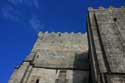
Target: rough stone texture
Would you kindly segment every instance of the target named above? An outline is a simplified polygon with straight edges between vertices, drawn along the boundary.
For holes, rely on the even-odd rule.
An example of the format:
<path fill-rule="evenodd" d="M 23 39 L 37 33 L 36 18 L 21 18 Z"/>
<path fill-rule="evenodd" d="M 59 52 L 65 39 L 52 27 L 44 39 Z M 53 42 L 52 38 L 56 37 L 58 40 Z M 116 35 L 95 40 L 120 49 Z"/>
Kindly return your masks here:
<path fill-rule="evenodd" d="M 36 83 L 37 80 L 39 80 L 39 83 L 55 83 L 56 75 L 56 70 L 50 69 L 37 68 L 33 68 L 31 73 L 29 77 L 27 82 L 25 83 Z"/>
<path fill-rule="evenodd" d="M 44 33 L 40 32 L 38 35 L 38 38 L 31 52 L 26 58 L 24 62 L 16 69 L 15 70 L 11 77 L 9 81 L 9 83 L 84 83 L 82 82 L 88 83 L 89 74 L 89 70 L 88 51 L 88 47 L 87 34 L 77 33 L 47 33 L 49 32 Z"/>
<path fill-rule="evenodd" d="M 88 36 L 90 41 L 89 43 L 90 51 L 90 55 L 91 67 L 93 78 L 92 76 L 93 80 L 94 83 L 97 81 L 99 82 L 97 83 L 125 83 L 125 75 L 124 77 L 125 73 L 125 8 L 112 8 L 106 9 L 102 8 L 98 9 L 92 9 L 92 7 L 89 11 L 88 22 Z M 122 75 L 124 76 L 119 76 Z"/>
<path fill-rule="evenodd" d="M 125 75 L 108 75 L 106 76 L 107 80 L 107 83 L 125 83 Z"/>
<path fill-rule="evenodd" d="M 88 49 L 87 36 L 86 34 L 78 33 L 46 33 L 48 32 L 44 33 L 40 32 L 37 40 L 36 44 L 35 44 L 31 54 L 26 58 L 26 61 L 32 61 L 32 64 L 37 67 L 44 67 L 49 68 L 47 67 L 56 68 L 70 68 L 85 69 L 89 69 L 88 58 Z"/>
<path fill-rule="evenodd" d="M 36 55 L 36 56 L 33 63 L 35 65 L 33 66 L 40 67 L 44 67 L 59 68 L 72 68 L 76 69 L 74 68 L 79 69 L 88 69 L 89 67 L 88 62 L 89 64 L 88 60 L 88 56 L 87 53 L 77 54 L 73 51 L 71 51 L 65 50 L 67 51 L 59 50 L 40 50 Z"/>
<path fill-rule="evenodd" d="M 29 63 L 27 62 L 25 62 L 19 67 L 20 68 L 15 70 L 13 75 L 11 77 L 9 83 L 21 83 L 25 74 L 25 72 L 26 74 L 29 67 Z"/>

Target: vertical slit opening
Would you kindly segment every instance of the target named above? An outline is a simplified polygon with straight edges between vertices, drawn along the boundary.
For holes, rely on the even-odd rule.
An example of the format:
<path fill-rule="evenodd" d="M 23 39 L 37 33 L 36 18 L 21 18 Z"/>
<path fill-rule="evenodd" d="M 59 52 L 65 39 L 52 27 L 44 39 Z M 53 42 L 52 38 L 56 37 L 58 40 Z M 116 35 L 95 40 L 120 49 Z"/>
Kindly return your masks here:
<path fill-rule="evenodd" d="M 61 36 L 61 33 L 59 33 L 59 36 Z"/>
<path fill-rule="evenodd" d="M 39 83 L 39 79 L 38 80 L 37 78 L 36 83 Z"/>
<path fill-rule="evenodd" d="M 114 20 L 115 23 L 117 20 L 117 18 L 112 19 Z"/>

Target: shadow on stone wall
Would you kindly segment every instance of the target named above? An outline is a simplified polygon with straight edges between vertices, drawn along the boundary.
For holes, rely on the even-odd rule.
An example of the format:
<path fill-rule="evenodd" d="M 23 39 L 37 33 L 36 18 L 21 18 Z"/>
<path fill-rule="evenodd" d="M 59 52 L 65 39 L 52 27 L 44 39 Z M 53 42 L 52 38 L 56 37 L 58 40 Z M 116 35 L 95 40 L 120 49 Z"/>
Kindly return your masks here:
<path fill-rule="evenodd" d="M 74 69 L 73 73 L 73 83 L 89 83 L 89 64 L 88 53 L 86 52 L 87 53 L 76 54 L 74 64 L 75 71 Z"/>

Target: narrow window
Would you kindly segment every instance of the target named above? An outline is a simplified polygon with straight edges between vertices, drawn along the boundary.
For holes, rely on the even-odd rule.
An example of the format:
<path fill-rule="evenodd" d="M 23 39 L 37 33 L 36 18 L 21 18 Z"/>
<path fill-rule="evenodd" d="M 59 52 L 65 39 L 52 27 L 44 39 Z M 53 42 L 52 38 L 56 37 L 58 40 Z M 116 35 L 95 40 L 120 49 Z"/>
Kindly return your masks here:
<path fill-rule="evenodd" d="M 59 36 L 61 36 L 61 33 L 59 33 Z"/>
<path fill-rule="evenodd" d="M 37 55 L 37 58 L 39 58 L 39 55 Z"/>
<path fill-rule="evenodd" d="M 117 20 L 117 18 L 112 19 L 114 20 L 115 23 Z"/>
<path fill-rule="evenodd" d="M 39 79 L 38 80 L 37 78 L 36 83 L 39 83 Z"/>

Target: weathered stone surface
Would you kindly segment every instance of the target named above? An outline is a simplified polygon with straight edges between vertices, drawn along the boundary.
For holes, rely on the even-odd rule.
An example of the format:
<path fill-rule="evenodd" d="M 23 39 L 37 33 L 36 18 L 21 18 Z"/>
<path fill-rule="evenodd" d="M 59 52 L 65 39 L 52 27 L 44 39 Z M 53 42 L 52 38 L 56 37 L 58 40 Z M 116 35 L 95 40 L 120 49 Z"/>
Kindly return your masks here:
<path fill-rule="evenodd" d="M 32 52 L 26 57 L 25 61 L 33 61 L 34 57 L 35 59 L 36 52 Z"/>
<path fill-rule="evenodd" d="M 56 49 L 54 50 L 58 49 L 62 50 L 65 49 L 77 51 L 81 51 L 84 52 L 88 51 L 88 45 L 87 38 L 87 34 L 77 33 L 38 33 L 40 34 L 44 34 L 38 38 L 36 44 L 34 46 L 33 50 L 42 49 L 53 49 L 51 50 Z"/>
<path fill-rule="evenodd" d="M 89 77 L 88 79 L 89 75 L 89 70 L 87 73 L 87 71 L 83 71 L 73 70 L 67 70 L 66 78 L 69 80 L 68 83 L 84 83 L 82 82 L 87 83 L 89 83 Z"/>
<path fill-rule="evenodd" d="M 125 43 L 124 45 L 125 39 L 123 35 L 125 34 L 125 29 L 124 25 L 125 21 L 124 14 L 125 16 L 125 8 L 114 8 L 112 7 L 108 9 L 94 9 L 91 11 L 89 11 L 88 24 L 88 34 L 90 42 L 89 43 L 90 51 L 90 55 L 91 67 L 93 78 L 93 82 L 95 83 L 96 81 L 99 83 L 123 83 L 121 82 L 125 83 L 124 77 L 125 71 L 125 56 L 124 58 L 125 52 Z M 123 77 L 121 76 L 119 75 L 123 75 Z M 107 82 L 106 80 L 107 78 Z M 110 77 L 111 76 L 113 77 Z"/>
<path fill-rule="evenodd" d="M 70 50 L 64 50 L 66 51 L 62 50 L 40 50 L 36 55 L 36 56 L 33 62 L 34 66 L 39 67 L 55 68 L 69 68 L 84 69 L 89 69 L 89 65 L 88 62 L 89 64 L 88 58 L 88 54 L 86 53 L 78 54 L 80 53 L 75 53 L 74 51 Z"/>
<path fill-rule="evenodd" d="M 10 79 L 9 83 L 21 83 L 25 74 L 25 72 L 26 74 L 29 67 L 29 62 L 25 62 L 18 68 L 20 69 L 16 69 Z"/>
<path fill-rule="evenodd" d="M 48 32 L 44 33 L 40 32 L 38 35 L 38 38 L 31 52 L 26 58 L 23 64 L 16 69 L 15 70 L 15 71 L 11 77 L 9 83 L 83 83 L 83 81 L 86 83 L 88 83 L 89 74 L 89 70 L 88 51 L 88 47 L 87 36 L 86 34 L 78 33 L 46 33 Z"/>
<path fill-rule="evenodd" d="M 26 61 L 32 60 L 32 64 L 37 67 L 55 68 L 70 68 L 85 69 L 89 69 L 88 58 L 88 47 L 87 38 L 87 34 L 77 33 L 41 33 L 40 31 L 36 44 L 35 44 L 33 49 L 33 53 L 30 54 L 29 57 L 26 58 Z"/>
<path fill-rule="evenodd" d="M 108 75 L 105 77 L 107 77 L 106 81 L 107 79 L 107 83 L 125 83 L 125 75 Z"/>
<path fill-rule="evenodd" d="M 37 81 L 40 81 L 38 83 L 55 83 L 56 75 L 56 70 L 50 69 L 37 68 L 33 68 L 31 73 L 29 77 L 27 82 L 25 83 L 37 83 Z"/>
<path fill-rule="evenodd" d="M 20 69 L 22 68 L 20 67 L 17 73 L 13 75 L 16 77 L 14 77 L 12 76 L 13 79 L 10 80 L 9 83 L 43 83 L 41 82 L 48 83 L 84 83 L 82 82 L 88 83 L 89 77 L 89 71 L 78 70 L 74 70 L 60 69 L 51 69 L 41 68 L 37 68 L 30 66 L 28 70 L 25 71 L 25 75 L 19 79 L 20 76 L 18 76 L 23 73 L 24 74 L 23 72 L 21 73 Z M 21 78 L 21 82 L 20 80 Z"/>

